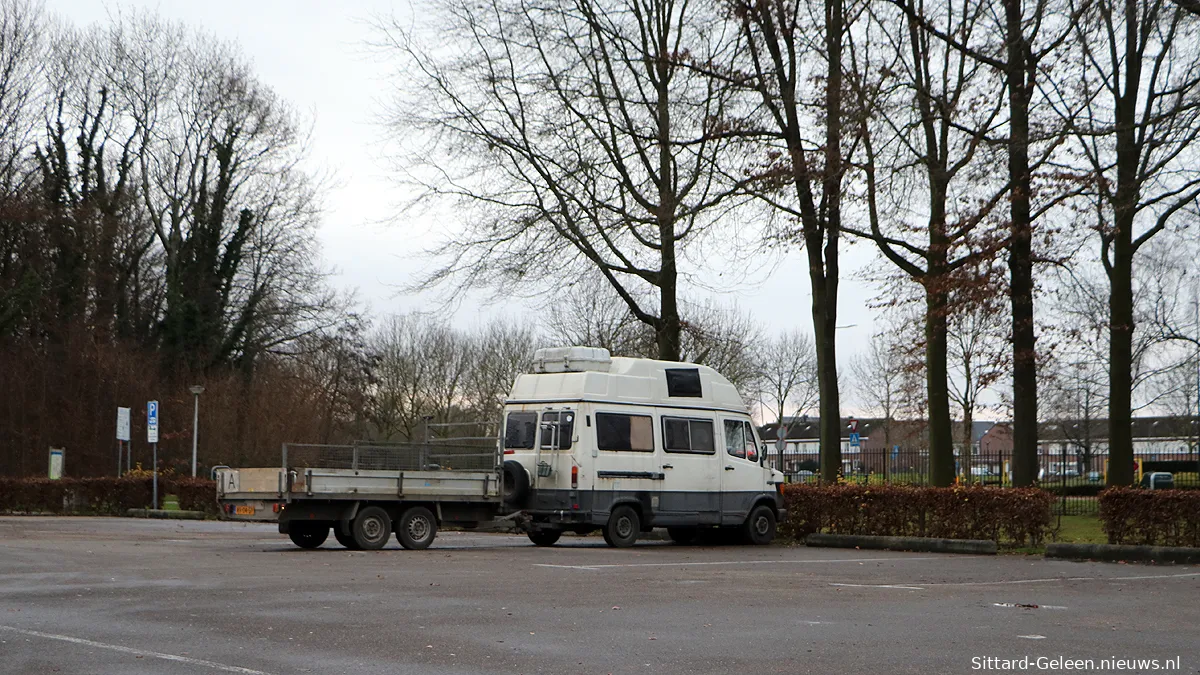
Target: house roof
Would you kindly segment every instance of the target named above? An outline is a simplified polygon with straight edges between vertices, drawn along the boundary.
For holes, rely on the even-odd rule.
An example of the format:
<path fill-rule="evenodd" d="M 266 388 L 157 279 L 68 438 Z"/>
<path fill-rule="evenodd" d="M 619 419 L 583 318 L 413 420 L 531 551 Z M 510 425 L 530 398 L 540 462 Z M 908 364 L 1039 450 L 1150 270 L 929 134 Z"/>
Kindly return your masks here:
<path fill-rule="evenodd" d="M 1067 418 L 1047 421 L 1038 425 L 1038 441 L 1054 442 L 1059 441 L 1079 442 L 1087 440 L 1094 441 L 1107 441 L 1109 434 L 1109 420 L 1105 418 L 1087 420 Z M 1133 439 L 1191 438 L 1200 434 L 1200 418 L 1172 416 L 1155 416 L 1132 418 L 1131 427 Z"/>
<path fill-rule="evenodd" d="M 820 439 L 819 418 L 784 417 L 784 425 L 788 428 L 787 441 L 812 441 Z M 927 435 L 928 422 L 924 420 L 891 420 L 891 433 L 895 441 L 909 443 Z M 872 432 L 881 429 L 886 422 L 882 418 L 858 418 L 859 434 L 864 442 L 871 437 Z M 973 421 L 972 426 L 972 442 L 977 443 L 998 422 L 988 421 Z M 777 441 L 778 437 L 778 423 L 771 422 L 759 428 L 760 438 L 765 442 Z M 841 423 L 843 440 L 849 438 L 849 418 L 842 418 Z M 959 438 L 962 422 L 953 421 L 955 438 Z"/>
<path fill-rule="evenodd" d="M 820 439 L 820 418 L 784 417 L 784 425 L 787 429 L 787 440 L 799 441 Z M 870 435 L 871 430 L 881 424 L 883 420 L 868 418 L 858 418 L 858 433 L 864 438 Z M 773 422 L 760 427 L 759 432 L 763 441 L 773 441 L 778 440 L 779 424 Z M 851 418 L 841 418 L 841 438 L 849 438 L 849 423 Z"/>

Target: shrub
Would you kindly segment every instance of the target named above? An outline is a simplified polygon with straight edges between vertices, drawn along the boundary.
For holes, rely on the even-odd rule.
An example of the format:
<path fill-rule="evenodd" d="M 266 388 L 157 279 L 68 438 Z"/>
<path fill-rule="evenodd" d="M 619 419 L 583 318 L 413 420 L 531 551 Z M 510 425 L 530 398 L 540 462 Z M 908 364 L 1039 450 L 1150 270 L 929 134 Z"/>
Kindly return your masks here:
<path fill-rule="evenodd" d="M 784 494 L 789 512 L 787 521 L 780 526 L 783 534 L 801 538 L 815 532 L 856 535 L 907 536 L 942 538 L 978 539 L 1038 544 L 1042 541 L 1051 523 L 1052 496 L 1039 489 L 992 488 L 979 486 L 940 488 L 908 486 L 839 485 L 789 485 Z"/>
<path fill-rule="evenodd" d="M 1168 546 L 1200 547 L 1200 493 L 1193 490 L 1153 490 L 1114 487 L 1103 491 L 1099 498 L 1099 515 L 1104 530 L 1111 544 L 1134 544 Z"/>
<path fill-rule="evenodd" d="M 218 514 L 219 506 L 216 500 L 216 492 L 215 481 L 203 478 L 184 477 L 173 480 L 170 485 L 171 491 L 177 496 L 179 507 L 183 510 L 202 511 L 209 514 Z"/>
<path fill-rule="evenodd" d="M 144 508 L 150 506 L 152 497 L 152 479 L 138 477 L 106 478 L 64 478 L 57 480 L 42 478 L 0 478 L 0 512 L 27 513 L 74 513 L 100 515 L 124 515 L 129 508 Z M 164 481 L 160 480 L 160 497 L 164 488 Z"/>

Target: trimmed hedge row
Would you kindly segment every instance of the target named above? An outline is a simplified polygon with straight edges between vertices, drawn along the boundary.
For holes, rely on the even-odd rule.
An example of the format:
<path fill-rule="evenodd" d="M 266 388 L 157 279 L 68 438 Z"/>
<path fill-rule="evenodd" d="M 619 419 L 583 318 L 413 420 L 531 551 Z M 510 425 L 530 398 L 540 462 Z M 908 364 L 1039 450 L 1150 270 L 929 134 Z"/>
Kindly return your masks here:
<path fill-rule="evenodd" d="M 153 489 L 152 478 L 139 476 L 117 478 L 64 478 L 57 480 L 42 478 L 23 479 L 11 478 L 0 478 L 0 513 L 40 513 L 106 515 L 125 515 L 129 508 L 150 508 Z M 167 494 L 177 494 L 181 509 L 217 513 L 215 482 L 203 479 L 159 477 L 159 501 Z"/>
<path fill-rule="evenodd" d="M 941 488 L 908 486 L 865 486 L 849 484 L 831 485 L 788 485 L 783 493 L 789 510 L 787 520 L 779 526 L 781 533 L 799 539 L 816 532 L 851 535 L 908 536 L 959 539 L 976 539 L 1037 545 L 1043 541 L 1052 522 L 1051 509 L 1054 497 L 1043 490 L 970 486 Z"/>
<path fill-rule="evenodd" d="M 1184 547 L 1200 547 L 1200 492 L 1193 490 L 1150 490 L 1130 488 L 1110 488 L 1101 493 L 1099 499 L 1099 515 L 1102 526 L 1111 544 L 1127 544 Z"/>

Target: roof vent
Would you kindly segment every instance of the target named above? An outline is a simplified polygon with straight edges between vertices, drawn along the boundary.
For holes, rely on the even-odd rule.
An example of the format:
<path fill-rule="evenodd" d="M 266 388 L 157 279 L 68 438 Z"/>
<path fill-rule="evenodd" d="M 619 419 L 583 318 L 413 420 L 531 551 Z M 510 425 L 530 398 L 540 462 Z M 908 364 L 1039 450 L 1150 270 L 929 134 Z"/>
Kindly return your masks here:
<path fill-rule="evenodd" d="M 535 351 L 533 362 L 533 373 L 544 373 L 583 372 L 590 371 L 608 372 L 612 362 L 610 354 L 607 349 L 594 347 L 573 346 L 569 347 L 542 348 Z"/>

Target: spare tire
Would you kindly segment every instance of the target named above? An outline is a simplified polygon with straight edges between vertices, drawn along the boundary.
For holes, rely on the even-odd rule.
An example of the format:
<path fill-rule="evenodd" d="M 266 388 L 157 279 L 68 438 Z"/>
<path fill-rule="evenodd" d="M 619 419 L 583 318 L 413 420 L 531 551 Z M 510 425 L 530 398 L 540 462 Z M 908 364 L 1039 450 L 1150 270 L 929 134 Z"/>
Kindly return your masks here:
<path fill-rule="evenodd" d="M 530 496 L 531 488 L 529 475 L 522 464 L 514 460 L 503 461 L 502 469 L 503 473 L 503 482 L 504 504 L 514 508 L 524 507 Z"/>

